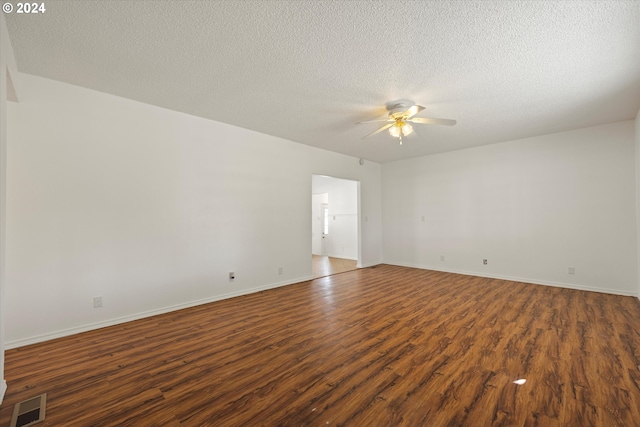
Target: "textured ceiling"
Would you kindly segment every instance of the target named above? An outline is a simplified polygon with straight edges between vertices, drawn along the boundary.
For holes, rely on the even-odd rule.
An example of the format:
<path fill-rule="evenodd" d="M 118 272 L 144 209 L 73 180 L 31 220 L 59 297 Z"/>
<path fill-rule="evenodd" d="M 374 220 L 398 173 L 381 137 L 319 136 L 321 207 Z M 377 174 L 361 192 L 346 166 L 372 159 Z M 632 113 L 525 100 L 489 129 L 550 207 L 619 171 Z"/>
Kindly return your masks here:
<path fill-rule="evenodd" d="M 25 72 L 195 115 L 378 162 L 384 162 L 634 118 L 640 106 L 640 1 L 263 1 L 47 1 L 45 14 L 5 14 L 19 70 Z M 385 117 L 384 103 L 406 97 L 426 107 L 418 116 L 457 119 L 455 127 L 421 125 L 402 147 L 385 132 L 366 139 L 360 138 L 376 129 L 376 124 L 353 124 L 357 121 Z"/>

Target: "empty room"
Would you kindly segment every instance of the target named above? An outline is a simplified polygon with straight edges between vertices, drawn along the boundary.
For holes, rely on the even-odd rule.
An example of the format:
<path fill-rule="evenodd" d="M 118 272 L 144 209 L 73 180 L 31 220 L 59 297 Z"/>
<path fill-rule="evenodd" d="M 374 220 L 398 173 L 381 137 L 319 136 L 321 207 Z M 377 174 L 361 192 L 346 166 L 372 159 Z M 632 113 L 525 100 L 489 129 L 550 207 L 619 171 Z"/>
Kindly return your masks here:
<path fill-rule="evenodd" d="M 0 427 L 49 426 L 559 426 L 640 426 L 640 1 L 410 1 L 394 0 L 46 1 L 26 3 L 6 0 L 0 22 Z"/>

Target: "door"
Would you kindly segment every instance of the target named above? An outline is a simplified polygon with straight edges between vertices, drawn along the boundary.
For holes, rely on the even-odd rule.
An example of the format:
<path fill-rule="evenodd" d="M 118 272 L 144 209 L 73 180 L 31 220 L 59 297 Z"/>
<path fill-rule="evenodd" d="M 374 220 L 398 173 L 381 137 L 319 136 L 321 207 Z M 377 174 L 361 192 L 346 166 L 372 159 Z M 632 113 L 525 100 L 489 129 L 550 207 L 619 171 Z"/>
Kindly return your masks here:
<path fill-rule="evenodd" d="M 328 204 L 324 203 L 321 206 L 321 229 L 322 233 L 321 238 L 322 236 L 321 247 L 321 255 L 326 256 L 327 254 L 327 242 L 329 234 L 329 211 Z"/>

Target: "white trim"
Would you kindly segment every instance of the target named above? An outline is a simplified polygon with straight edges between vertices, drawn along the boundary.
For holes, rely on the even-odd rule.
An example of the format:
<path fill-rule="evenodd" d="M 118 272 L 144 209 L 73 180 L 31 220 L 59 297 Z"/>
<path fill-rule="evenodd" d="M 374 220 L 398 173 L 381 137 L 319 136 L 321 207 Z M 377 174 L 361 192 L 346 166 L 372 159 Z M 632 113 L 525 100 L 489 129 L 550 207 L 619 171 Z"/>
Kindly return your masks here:
<path fill-rule="evenodd" d="M 265 285 L 240 291 L 228 293 L 198 300 L 174 305 L 131 315 L 57 331 L 45 334 L 12 341 L 5 343 L 5 349 L 12 349 L 93 330 L 153 316 L 235 297 L 255 293 L 265 290 L 313 280 L 313 276 L 307 276 L 296 279 Z M 574 285 L 572 284 L 552 282 L 548 281 L 544 282 L 534 279 L 523 278 L 488 274 L 479 272 L 461 271 L 430 266 L 391 262 L 383 262 L 385 264 L 458 274 L 506 280 L 518 282 L 588 291 L 628 296 L 636 296 L 640 301 L 640 296 L 632 292 Z M 0 403 L 7 387 L 5 382 L 0 384 Z M 371 264 L 359 268 L 368 268 L 379 264 Z"/>
<path fill-rule="evenodd" d="M 312 280 L 313 276 L 306 276 L 288 281 L 274 283 L 230 293 L 215 296 L 179 304 L 135 314 L 93 323 L 26 338 L 16 340 L 5 343 L 5 349 L 11 349 L 72 335 L 136 320 L 200 305 L 240 296 L 254 293 L 269 289 L 285 286 Z"/>
<path fill-rule="evenodd" d="M 422 269 L 458 274 L 490 278 L 525 283 L 556 287 L 571 289 L 587 291 L 627 296 L 636 296 L 640 298 L 636 293 L 622 290 L 618 290 L 584 286 L 566 283 L 547 281 L 542 281 L 535 279 L 488 274 L 483 272 L 461 271 L 446 269 L 440 267 L 436 267 L 423 265 L 418 265 L 403 263 L 385 262 L 385 264 Z"/>
<path fill-rule="evenodd" d="M 5 393 L 7 389 L 7 385 L 6 380 L 2 380 L 0 383 L 0 405 L 3 401 L 3 400 Z"/>

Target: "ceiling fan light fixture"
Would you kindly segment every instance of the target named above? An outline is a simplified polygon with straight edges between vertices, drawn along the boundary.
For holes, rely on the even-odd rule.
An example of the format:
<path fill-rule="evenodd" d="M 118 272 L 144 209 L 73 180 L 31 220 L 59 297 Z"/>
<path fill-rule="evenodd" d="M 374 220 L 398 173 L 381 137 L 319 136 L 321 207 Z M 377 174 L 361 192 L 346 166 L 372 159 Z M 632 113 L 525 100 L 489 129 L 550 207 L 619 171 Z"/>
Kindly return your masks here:
<path fill-rule="evenodd" d="M 398 121 L 388 129 L 391 136 L 398 139 L 401 135 L 406 136 L 412 133 L 413 131 L 412 125 L 406 122 Z"/>
<path fill-rule="evenodd" d="M 456 120 L 435 118 L 413 117 L 418 113 L 425 109 L 423 106 L 417 105 L 412 101 L 404 99 L 399 100 L 386 103 L 386 107 L 388 114 L 387 119 L 380 119 L 357 122 L 356 124 L 377 122 L 386 123 L 373 132 L 363 137 L 363 139 L 377 134 L 386 130 L 388 130 L 391 136 L 399 139 L 399 143 L 402 145 L 404 137 L 414 133 L 413 124 L 443 125 L 448 126 L 452 126 L 456 124 Z"/>

